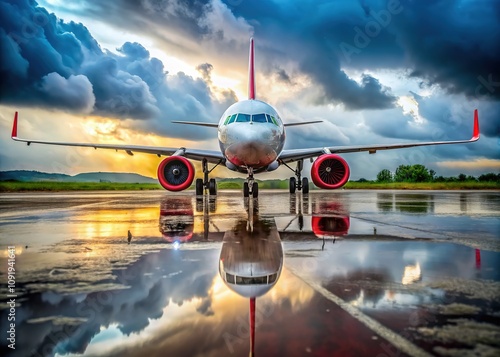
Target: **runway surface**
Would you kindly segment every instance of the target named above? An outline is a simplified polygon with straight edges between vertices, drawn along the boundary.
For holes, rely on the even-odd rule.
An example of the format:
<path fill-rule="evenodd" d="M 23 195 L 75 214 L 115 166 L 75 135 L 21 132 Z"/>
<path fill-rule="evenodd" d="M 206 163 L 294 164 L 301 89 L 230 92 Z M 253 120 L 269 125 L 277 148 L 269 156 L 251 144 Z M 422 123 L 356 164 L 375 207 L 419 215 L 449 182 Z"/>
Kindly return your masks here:
<path fill-rule="evenodd" d="M 256 356 L 500 356 L 500 192 L 386 191 L 315 191 L 306 196 L 263 190 L 258 200 L 244 200 L 240 191 L 221 191 L 217 197 L 197 200 L 193 193 L 179 194 L 160 192 L 112 192 L 3 194 L 0 199 L 0 277 L 1 281 L 0 354 L 16 356 L 247 356 L 252 349 Z M 221 278 L 220 269 L 238 256 L 240 266 L 263 266 L 262 244 L 275 233 L 279 235 L 284 258 L 279 264 L 276 283 L 268 277 L 269 292 L 256 298 L 254 344 L 249 322 L 250 300 Z M 12 298 L 15 302 L 15 350 L 9 347 L 8 334 Z M 15 248 L 15 284 L 11 292 L 8 285 L 9 248 Z M 232 241 L 230 255 L 221 254 L 222 242 L 242 238 L 241 242 Z"/>

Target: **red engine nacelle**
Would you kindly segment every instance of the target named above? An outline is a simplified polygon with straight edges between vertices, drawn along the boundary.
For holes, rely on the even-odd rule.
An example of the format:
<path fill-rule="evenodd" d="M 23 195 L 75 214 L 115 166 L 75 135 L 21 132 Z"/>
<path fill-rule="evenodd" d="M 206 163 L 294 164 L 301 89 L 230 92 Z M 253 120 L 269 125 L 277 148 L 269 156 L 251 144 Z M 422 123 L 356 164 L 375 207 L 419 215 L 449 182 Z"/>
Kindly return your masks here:
<path fill-rule="evenodd" d="M 349 216 L 313 216 L 311 223 L 313 232 L 316 236 L 320 238 L 335 237 L 342 236 L 347 234 L 350 227 L 350 220 Z"/>
<path fill-rule="evenodd" d="M 311 168 L 311 178 L 315 185 L 324 189 L 336 189 L 345 185 L 349 179 L 350 173 L 349 167 L 346 161 L 338 155 L 332 154 L 325 154 L 316 159 Z"/>
<path fill-rule="evenodd" d="M 181 243 L 187 242 L 193 237 L 194 225 L 194 214 L 190 197 L 179 197 L 173 196 L 173 198 L 161 202 L 160 211 L 159 227 L 162 234 L 163 238 L 172 243 L 176 242 Z"/>
<path fill-rule="evenodd" d="M 194 167 L 190 161 L 181 156 L 172 156 L 163 160 L 158 167 L 158 179 L 160 183 L 166 190 L 173 191 L 181 191 L 187 189 L 192 184 L 195 173 Z"/>

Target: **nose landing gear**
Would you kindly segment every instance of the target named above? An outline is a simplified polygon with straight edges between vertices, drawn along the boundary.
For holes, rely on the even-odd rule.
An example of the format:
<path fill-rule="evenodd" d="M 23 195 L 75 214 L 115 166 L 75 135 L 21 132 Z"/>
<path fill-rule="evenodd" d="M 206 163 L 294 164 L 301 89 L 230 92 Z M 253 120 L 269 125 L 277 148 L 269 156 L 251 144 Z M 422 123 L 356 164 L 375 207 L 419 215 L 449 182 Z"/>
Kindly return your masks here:
<path fill-rule="evenodd" d="M 253 169 L 249 167 L 248 171 L 249 175 L 244 183 L 243 188 L 243 193 L 244 197 L 250 197 L 257 198 L 258 196 L 258 183 L 254 181 L 253 173 Z"/>

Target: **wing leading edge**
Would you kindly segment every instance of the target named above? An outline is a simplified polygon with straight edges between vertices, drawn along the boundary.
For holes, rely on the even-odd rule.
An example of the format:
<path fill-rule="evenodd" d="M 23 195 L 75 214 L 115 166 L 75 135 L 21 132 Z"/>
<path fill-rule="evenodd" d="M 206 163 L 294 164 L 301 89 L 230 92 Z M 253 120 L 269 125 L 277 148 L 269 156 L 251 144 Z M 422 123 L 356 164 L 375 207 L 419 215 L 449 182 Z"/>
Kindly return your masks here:
<path fill-rule="evenodd" d="M 474 115 L 473 133 L 471 139 L 466 140 L 448 141 L 420 142 L 401 143 L 380 145 L 348 146 L 339 146 L 301 149 L 283 150 L 278 159 L 283 162 L 290 162 L 319 156 L 328 153 L 346 153 L 368 151 L 370 154 L 380 150 L 387 150 L 423 146 L 454 144 L 475 142 L 475 141 L 479 140 L 480 134 L 479 127 L 478 112 L 475 108 Z"/>
<path fill-rule="evenodd" d="M 205 157 L 210 163 L 218 163 L 225 159 L 221 152 L 217 151 L 196 149 L 179 148 L 157 147 L 149 146 L 127 145 L 106 144 L 84 143 L 60 142 L 26 139 L 18 137 L 18 112 L 15 112 L 11 138 L 16 141 L 25 142 L 29 145 L 33 143 L 39 144 L 65 146 L 80 147 L 88 147 L 96 149 L 107 149 L 122 150 L 131 156 L 134 153 L 141 153 L 154 154 L 158 156 L 168 156 L 176 154 L 190 159 L 202 161 Z"/>

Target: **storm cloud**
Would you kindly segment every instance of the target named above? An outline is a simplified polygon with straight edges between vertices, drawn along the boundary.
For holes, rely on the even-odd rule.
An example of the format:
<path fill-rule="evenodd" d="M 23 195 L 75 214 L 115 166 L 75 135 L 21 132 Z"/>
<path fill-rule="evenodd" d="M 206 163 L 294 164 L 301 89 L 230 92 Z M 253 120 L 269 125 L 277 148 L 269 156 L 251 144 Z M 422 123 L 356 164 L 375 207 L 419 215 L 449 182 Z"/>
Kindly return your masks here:
<path fill-rule="evenodd" d="M 500 74 L 497 63 L 500 56 L 500 3 L 494 0 L 478 1 L 409 1 L 405 0 L 333 2 L 325 2 L 321 4 L 311 0 L 293 4 L 282 4 L 273 7 L 266 2 L 258 3 L 243 1 L 240 5 L 232 7 L 235 15 L 244 17 L 251 23 L 258 23 L 255 29 L 256 36 L 272 37 L 273 45 L 288 58 L 300 58 L 302 69 L 313 76 L 324 87 L 327 98 L 347 100 L 338 96 L 346 86 L 341 67 L 363 72 L 370 70 L 399 68 L 408 71 L 408 76 L 419 78 L 425 86 L 437 85 L 452 94 L 463 93 L 469 96 L 496 100 L 500 99 Z M 361 85 L 356 95 L 384 94 L 380 87 L 372 87 L 370 91 Z M 362 99 L 359 103 L 353 103 L 353 107 L 366 108 L 371 106 L 370 102 Z M 387 107 L 381 96 L 381 107 Z"/>
<path fill-rule="evenodd" d="M 214 132 L 205 128 L 169 124 L 171 120 L 192 120 L 214 123 L 237 98 L 233 89 L 215 87 L 216 79 L 231 78 L 239 88 L 246 84 L 248 38 L 252 36 L 256 39 L 257 92 L 259 98 L 276 105 L 285 121 L 316 119 L 325 121 L 321 128 L 305 126 L 288 131 L 288 145 L 313 146 L 369 144 L 407 140 L 450 140 L 470 138 L 473 109 L 478 108 L 482 138 L 478 143 L 466 147 L 450 146 L 417 149 L 441 159 L 498 158 L 498 137 L 500 133 L 500 74 L 497 64 L 500 53 L 500 3 L 494 0 L 476 1 L 457 1 L 363 0 L 346 2 L 305 0 L 300 2 L 232 0 L 135 0 L 40 2 L 63 18 L 70 13 L 78 22 L 65 22 L 33 1 L 0 0 L 0 103 L 38 107 L 124 119 L 129 128 L 140 132 L 196 140 L 215 138 Z M 96 22 L 132 37 L 118 44 L 114 37 L 112 52 L 105 49 L 106 34 L 100 33 Z M 423 122 L 417 124 L 411 114 L 403 113 L 400 100 L 404 96 L 415 98 Z M 173 73 L 168 58 L 177 58 L 197 69 L 200 74 Z M 154 56 L 159 49 L 164 53 L 163 62 Z M 382 154 L 394 156 L 403 155 L 399 152 Z M 89 26 L 91 32 L 79 20 Z"/>
<path fill-rule="evenodd" d="M 125 42 L 115 53 L 102 49 L 83 24 L 72 22 L 66 23 L 32 1 L 27 0 L 17 1 L 0 1 L 0 37 L 2 49 L 0 56 L 0 74 L 2 78 L 0 85 L 0 101 L 4 104 L 14 104 L 64 110 L 75 113 L 92 114 L 125 119 L 151 119 L 144 130 L 153 130 L 161 134 L 168 132 L 170 136 L 206 138 L 207 132 L 188 128 L 182 131 L 176 131 L 164 121 L 185 119 L 215 122 L 226 104 L 236 98 L 231 91 L 224 91 L 216 100 L 207 82 L 203 79 L 196 79 L 183 73 L 169 75 L 161 61 L 151 56 L 148 50 L 139 43 Z M 163 10 L 179 16 L 180 8 L 167 7 Z M 151 11 L 152 3 L 144 2 L 145 7 Z M 197 15 L 191 10 L 188 17 Z"/>

